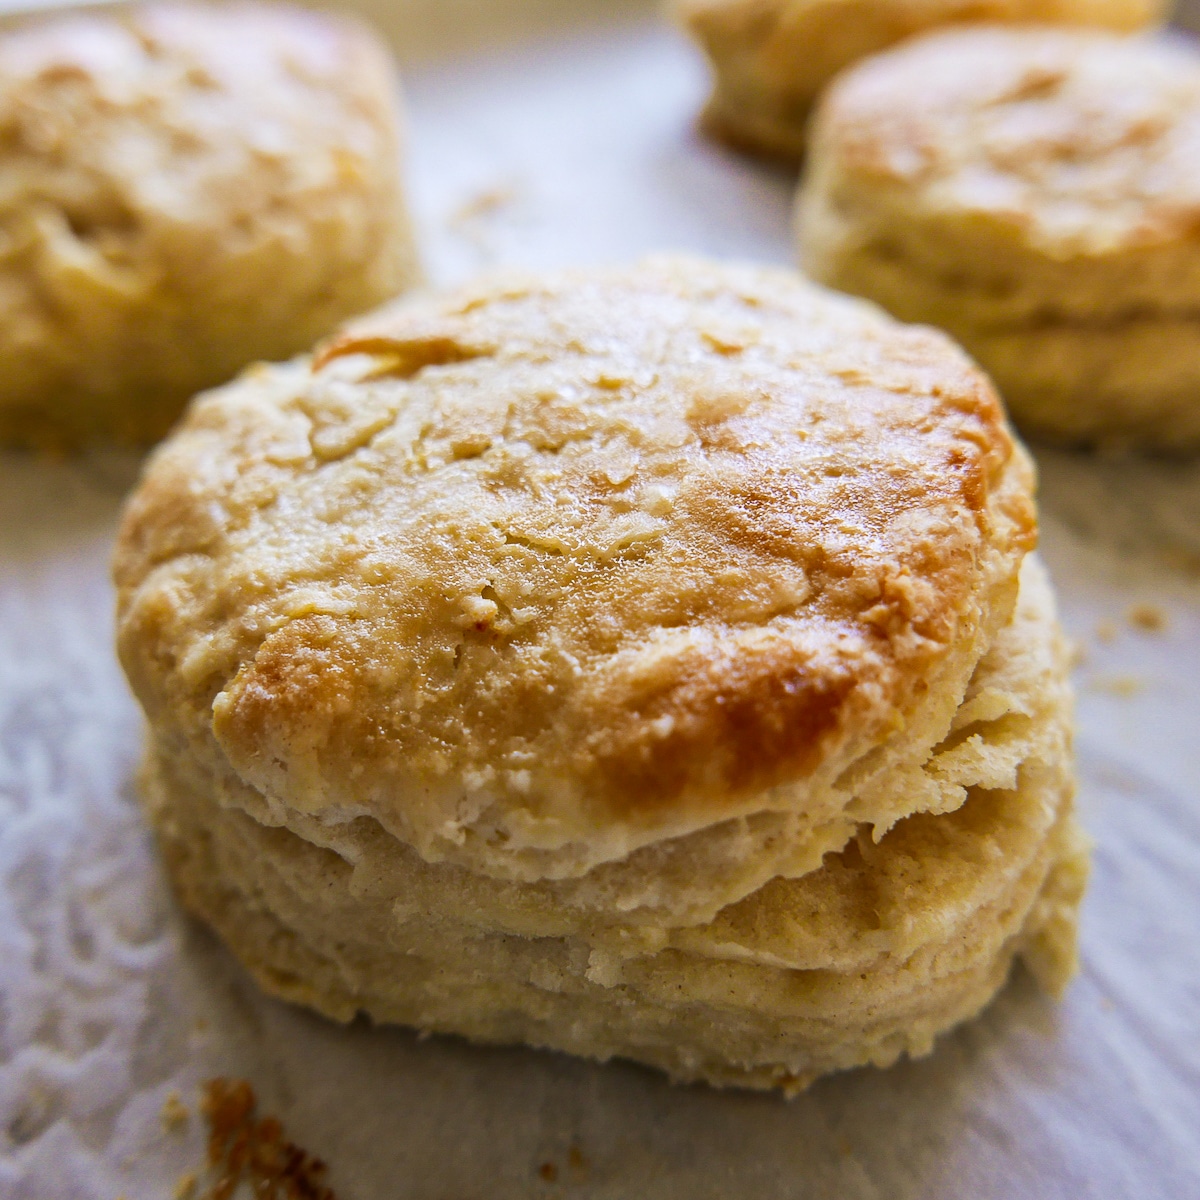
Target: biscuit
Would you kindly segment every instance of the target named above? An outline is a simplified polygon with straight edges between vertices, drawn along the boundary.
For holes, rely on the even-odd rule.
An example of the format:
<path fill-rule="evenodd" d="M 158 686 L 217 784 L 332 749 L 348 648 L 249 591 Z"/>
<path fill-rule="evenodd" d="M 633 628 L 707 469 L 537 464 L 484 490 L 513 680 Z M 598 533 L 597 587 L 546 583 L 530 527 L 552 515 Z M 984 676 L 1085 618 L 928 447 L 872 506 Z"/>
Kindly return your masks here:
<path fill-rule="evenodd" d="M 842 70 L 909 37 L 941 25 L 985 21 L 1015 23 L 1043 22 L 1102 27 L 1118 31 L 1132 31 L 1162 22 L 1170 6 L 1165 0 L 674 0 L 675 16 L 705 51 L 714 74 L 714 88 L 702 119 L 708 129 L 723 140 L 753 152 L 794 160 L 804 153 L 809 114 L 822 89 Z"/>
<path fill-rule="evenodd" d="M 0 35 L 0 442 L 67 447 L 94 441 L 144 443 L 162 436 L 195 391 L 227 381 L 252 360 L 291 357 L 351 315 L 391 297 L 415 279 L 415 259 L 400 177 L 396 80 L 385 50 L 363 26 L 294 8 L 234 4 L 220 7 L 160 5 L 43 20 Z"/>
<path fill-rule="evenodd" d="M 1200 357 L 1195 352 L 1200 306 L 1200 58 L 1187 44 L 1075 31 L 984 28 L 936 33 L 859 65 L 830 89 L 815 122 L 812 156 L 796 214 L 802 262 L 816 279 L 878 301 L 901 319 L 931 322 L 951 332 L 993 377 L 1018 423 L 1030 432 L 1058 443 L 1127 445 L 1165 452 L 1200 447 Z"/>
<path fill-rule="evenodd" d="M 669 258 L 622 269 L 493 278 L 443 296 L 406 299 L 358 322 L 307 359 L 253 371 L 201 399 L 156 455 L 125 513 L 116 556 L 120 657 L 150 723 L 145 797 L 182 897 L 224 936 L 265 987 L 345 1020 L 361 1009 L 382 1021 L 653 1062 L 680 1078 L 794 1088 L 825 1070 L 927 1050 L 935 1033 L 979 1008 L 1023 952 L 1056 987 L 1069 975 L 1082 863 L 1070 806 L 1069 702 L 1051 600 L 1035 565 L 1020 573 L 1036 535 L 1030 468 L 985 377 L 940 333 L 900 326 L 873 308 L 779 271 Z"/>

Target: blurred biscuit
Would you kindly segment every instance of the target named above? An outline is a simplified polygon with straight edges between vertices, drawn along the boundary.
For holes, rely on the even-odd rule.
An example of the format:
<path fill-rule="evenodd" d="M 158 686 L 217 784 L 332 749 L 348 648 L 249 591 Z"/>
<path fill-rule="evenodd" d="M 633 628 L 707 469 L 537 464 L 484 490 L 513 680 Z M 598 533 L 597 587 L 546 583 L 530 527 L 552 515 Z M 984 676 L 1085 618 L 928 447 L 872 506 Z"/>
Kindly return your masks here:
<path fill-rule="evenodd" d="M 416 264 L 400 179 L 396 80 L 386 52 L 365 27 L 295 8 L 235 4 L 217 7 L 166 4 L 38 21 L 0 35 L 0 442 L 53 446 L 100 440 L 148 442 L 163 434 L 195 391 L 226 381 L 251 360 L 289 357 L 354 313 L 374 306 L 413 282 Z"/>
<path fill-rule="evenodd" d="M 1032 433 L 1059 442 L 1186 450 L 1200 446 L 1200 356 L 1196 353 L 1200 288 L 1200 58 L 1187 44 L 1075 31 L 986 28 L 935 33 L 858 66 L 831 88 L 815 121 L 812 153 L 796 216 L 804 268 L 824 283 L 874 299 L 902 319 L 933 323 L 952 333 L 992 375 L 1018 423 Z"/>
<path fill-rule="evenodd" d="M 709 56 L 715 84 L 704 115 L 705 125 L 719 137 L 752 151 L 787 158 L 798 158 L 805 150 L 807 122 L 815 100 L 833 77 L 852 64 L 918 33 L 943 25 L 969 22 L 1058 23 L 1131 31 L 1162 22 L 1169 8 L 1167 0 L 673 0 L 675 15 Z"/>
<path fill-rule="evenodd" d="M 982 1006 L 1021 952 L 1058 988 L 1070 972 L 1082 858 L 1070 808 L 1069 700 L 1050 593 L 1035 565 L 1020 573 L 1035 536 L 1031 473 L 987 381 L 940 333 L 907 327 L 782 271 L 659 258 L 633 268 L 491 279 L 443 296 L 403 300 L 355 324 L 309 359 L 255 371 L 200 400 L 156 457 L 127 510 L 117 552 L 120 657 L 151 725 L 146 797 L 183 899 L 220 930 L 266 987 L 346 1020 L 358 1010 L 431 1029 L 651 1061 L 681 1078 L 795 1088 L 825 1070 L 927 1051 L 934 1035 Z"/>

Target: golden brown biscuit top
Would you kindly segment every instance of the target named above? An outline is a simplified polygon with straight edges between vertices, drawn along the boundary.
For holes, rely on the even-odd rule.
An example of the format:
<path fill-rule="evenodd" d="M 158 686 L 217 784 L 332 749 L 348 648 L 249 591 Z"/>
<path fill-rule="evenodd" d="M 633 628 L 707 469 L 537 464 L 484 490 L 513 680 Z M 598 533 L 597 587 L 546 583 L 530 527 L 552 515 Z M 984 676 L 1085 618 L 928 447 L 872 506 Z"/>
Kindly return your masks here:
<path fill-rule="evenodd" d="M 180 431 L 158 452 L 127 512 L 117 552 L 122 659 L 159 735 L 214 742 L 239 774 L 276 801 L 308 812 L 372 814 L 414 844 L 481 838 L 500 845 L 553 848 L 614 828 L 680 831 L 762 806 L 761 794 L 857 756 L 903 725 L 940 662 L 983 624 L 994 589 L 1012 578 L 1035 533 L 1028 474 L 988 381 L 938 332 L 898 325 L 870 306 L 822 290 L 789 272 L 661 258 L 629 269 L 494 279 L 441 297 L 404 300 L 360 322 L 309 361 L 256 370 L 196 403 Z"/>
<path fill-rule="evenodd" d="M 287 204 L 295 196 L 335 195 L 379 159 L 395 157 L 393 78 L 386 55 L 368 31 L 352 22 L 284 6 L 241 4 L 218 6 L 166 4 L 42 20 L 0 35 L 0 312 L 10 324 L 54 308 L 56 286 L 69 289 L 85 271 L 103 304 L 106 288 L 121 293 L 176 277 L 198 291 L 214 265 L 284 223 L 305 220 Z"/>
<path fill-rule="evenodd" d="M 1200 55 L 1183 43 L 1045 28 L 980 27 L 934 33 L 861 64 L 837 81 L 824 100 L 815 135 L 821 154 L 831 156 L 846 185 L 875 189 L 922 215 L 1007 226 L 1051 256 L 1097 255 L 1191 237 L 1200 229 Z"/>

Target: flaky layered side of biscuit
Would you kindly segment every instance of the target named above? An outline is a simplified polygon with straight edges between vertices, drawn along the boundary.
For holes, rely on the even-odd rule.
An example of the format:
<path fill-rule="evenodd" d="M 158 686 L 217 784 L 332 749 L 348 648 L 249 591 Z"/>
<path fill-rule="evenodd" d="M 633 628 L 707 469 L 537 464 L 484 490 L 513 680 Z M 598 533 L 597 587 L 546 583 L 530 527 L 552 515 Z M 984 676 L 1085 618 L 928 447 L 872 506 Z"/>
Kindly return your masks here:
<path fill-rule="evenodd" d="M 309 359 L 256 371 L 195 403 L 180 431 L 158 451 L 127 511 L 118 546 L 119 653 L 152 730 L 146 790 L 181 891 L 272 987 L 341 1017 L 360 1007 L 380 1019 L 656 1062 L 682 1076 L 792 1085 L 815 1072 L 915 1051 L 990 995 L 1020 948 L 1036 955 L 1054 862 L 1070 859 L 1068 706 L 1044 582 L 1019 575 L 1035 536 L 1031 470 L 986 379 L 946 340 L 783 272 L 669 257 L 629 268 L 494 278 L 442 296 L 407 299 L 357 323 Z M 1040 957 L 1051 976 L 1068 972 L 1070 932 Z M 852 980 L 868 980 L 871 1030 L 851 999 Z"/>
<path fill-rule="evenodd" d="M 702 926 L 657 929 L 656 948 L 618 926 L 562 911 L 547 894 L 525 884 L 507 889 L 449 866 L 425 863 L 376 828 L 348 827 L 324 849 L 289 829 L 263 826 L 236 808 L 222 808 L 206 773 L 152 752 L 146 766 L 145 794 L 184 902 L 219 931 L 266 989 L 346 1021 L 357 1013 L 486 1041 L 521 1041 L 598 1058 L 627 1057 L 657 1065 L 678 1079 L 795 1090 L 826 1071 L 927 1053 L 937 1035 L 980 1009 L 1004 981 L 1014 957 L 1023 956 L 1047 987 L 1059 991 L 1073 971 L 1076 911 L 1086 874 L 1086 849 L 1071 809 L 1070 700 L 1052 602 L 1040 566 L 1029 563 L 1017 615 L 979 666 L 950 736 L 925 768 L 968 789 L 966 802 L 950 814 L 910 816 L 875 843 L 867 828 L 801 879 L 775 879 Z"/>
<path fill-rule="evenodd" d="M 195 391 L 225 382 L 253 360 L 283 358 L 306 349 L 347 317 L 387 299 L 415 281 L 415 255 L 402 187 L 397 82 L 385 48 L 365 28 L 336 17 L 277 5 L 164 3 L 41 19 L 0 35 L 0 441 L 35 446 L 74 446 L 93 441 L 150 442 L 163 435 Z"/>
<path fill-rule="evenodd" d="M 832 88 L 816 123 L 810 168 L 796 211 L 803 266 L 816 278 L 879 302 L 902 319 L 926 321 L 951 331 L 993 376 L 1019 424 L 1041 436 L 1063 442 L 1125 444 L 1170 451 L 1200 445 L 1199 365 L 1193 352 L 1200 297 L 1200 243 L 1196 236 L 1200 199 L 1200 57 L 1183 45 L 1058 30 L 981 28 L 932 35 L 862 65 Z"/>
<path fill-rule="evenodd" d="M 1163 21 L 1170 5 L 1160 0 L 844 0 L 673 0 L 674 15 L 706 52 L 714 73 L 714 88 L 704 114 L 705 124 L 715 135 L 754 152 L 785 158 L 799 158 L 806 148 L 809 113 L 822 90 L 842 70 L 909 37 L 939 26 L 969 22 L 1058 23 L 1131 32 Z"/>

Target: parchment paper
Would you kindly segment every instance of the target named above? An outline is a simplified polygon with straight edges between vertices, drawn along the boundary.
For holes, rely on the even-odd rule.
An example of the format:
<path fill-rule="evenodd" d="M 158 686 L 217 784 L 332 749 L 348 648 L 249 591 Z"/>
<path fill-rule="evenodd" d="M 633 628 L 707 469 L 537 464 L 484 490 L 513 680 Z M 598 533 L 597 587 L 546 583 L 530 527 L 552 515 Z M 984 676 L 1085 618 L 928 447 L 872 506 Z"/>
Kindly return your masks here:
<path fill-rule="evenodd" d="M 929 1059 L 827 1079 L 796 1100 L 671 1086 L 654 1073 L 624 1064 L 598 1066 L 543 1052 L 485 1049 L 360 1024 L 344 1029 L 262 997 L 210 935 L 181 916 L 166 889 L 131 791 L 140 723 L 113 657 L 107 560 L 119 504 L 138 464 L 112 455 L 69 464 L 0 455 L 0 1196 L 17 1200 L 158 1200 L 204 1158 L 196 1085 L 219 1072 L 248 1078 L 295 1139 L 327 1160 L 342 1200 L 504 1200 L 529 1197 L 631 1198 L 802 1197 L 904 1200 L 1200 1198 L 1200 468 L 1041 452 L 1045 550 L 1079 654 L 1079 746 L 1082 812 L 1097 844 L 1083 927 L 1083 971 L 1062 1005 L 1050 1004 L 1021 972 L 981 1019 L 945 1038 Z M 705 79 L 693 54 L 645 4 L 376 3 L 405 50 L 413 132 L 411 174 L 432 277 L 447 282 L 499 261 L 536 266 L 619 259 L 667 247 L 787 263 L 791 177 L 702 144 L 691 129 Z M 160 1114 L 172 1090 L 193 1113 L 180 1127 L 166 1128 Z"/>

